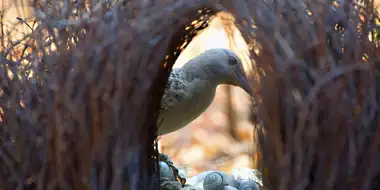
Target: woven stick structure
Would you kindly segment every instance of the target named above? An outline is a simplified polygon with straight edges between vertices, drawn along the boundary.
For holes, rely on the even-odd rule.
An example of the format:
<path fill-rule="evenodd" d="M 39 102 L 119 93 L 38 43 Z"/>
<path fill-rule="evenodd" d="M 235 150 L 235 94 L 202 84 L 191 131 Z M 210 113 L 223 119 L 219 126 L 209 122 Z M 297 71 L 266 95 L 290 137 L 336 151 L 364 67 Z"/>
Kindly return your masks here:
<path fill-rule="evenodd" d="M 28 2 L 35 10 L 35 21 L 20 18 L 20 24 L 28 24 L 32 32 L 25 35 L 23 40 L 14 41 L 4 29 L 1 33 L 0 102 L 1 111 L 0 144 L 0 189 L 156 189 L 157 152 L 154 146 L 156 135 L 156 119 L 162 91 L 171 67 L 181 51 L 196 34 L 207 25 L 207 21 L 219 11 L 228 11 L 235 17 L 237 25 L 250 48 L 253 65 L 252 84 L 256 88 L 255 102 L 252 123 L 260 126 L 256 128 L 260 153 L 260 169 L 265 189 L 379 189 L 380 165 L 376 163 L 380 159 L 379 124 L 379 22 L 378 13 L 374 11 L 374 2 L 277 0 L 216 1 L 182 0 L 143 1 L 139 0 L 107 1 L 36 1 Z"/>
<path fill-rule="evenodd" d="M 376 161 L 380 159 L 379 90 L 379 17 L 373 6 L 373 1 L 360 2 L 344 1 L 309 1 L 285 0 L 283 1 L 247 1 L 246 7 L 255 9 L 244 9 L 250 12 L 251 17 L 242 14 L 239 18 L 253 18 L 244 22 L 249 26 L 252 21 L 255 25 L 255 32 L 245 34 L 255 40 L 257 50 L 252 51 L 260 81 L 260 106 L 258 116 L 263 126 L 257 129 L 262 156 L 260 160 L 264 184 L 269 189 L 379 189 L 380 166 Z"/>

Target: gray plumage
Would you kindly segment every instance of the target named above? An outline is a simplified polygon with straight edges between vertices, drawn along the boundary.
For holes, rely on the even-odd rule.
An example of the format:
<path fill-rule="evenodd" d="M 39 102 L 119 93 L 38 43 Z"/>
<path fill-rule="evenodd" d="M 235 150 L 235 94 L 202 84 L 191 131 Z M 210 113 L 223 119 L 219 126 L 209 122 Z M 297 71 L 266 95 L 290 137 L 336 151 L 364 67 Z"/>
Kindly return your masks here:
<path fill-rule="evenodd" d="M 217 86 L 221 84 L 227 84 L 242 87 L 246 92 L 251 93 L 251 89 L 247 81 L 241 61 L 232 51 L 225 49 L 220 48 L 209 50 L 190 60 L 181 68 L 174 68 L 169 77 L 168 82 L 161 101 L 161 108 L 158 120 L 159 127 L 158 132 L 161 135 L 173 132 L 185 126 L 202 114 L 207 109 L 214 99 Z"/>

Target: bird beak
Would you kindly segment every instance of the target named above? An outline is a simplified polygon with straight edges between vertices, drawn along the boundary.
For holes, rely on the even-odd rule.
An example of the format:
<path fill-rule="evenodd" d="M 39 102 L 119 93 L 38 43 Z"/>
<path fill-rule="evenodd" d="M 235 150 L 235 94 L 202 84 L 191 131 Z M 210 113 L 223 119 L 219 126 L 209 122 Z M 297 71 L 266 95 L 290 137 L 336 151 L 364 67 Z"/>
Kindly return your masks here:
<path fill-rule="evenodd" d="M 247 77 L 246 77 L 241 74 L 237 72 L 236 71 L 236 75 L 238 79 L 238 81 L 242 89 L 243 88 L 248 94 L 252 95 L 252 89 L 247 79 Z"/>

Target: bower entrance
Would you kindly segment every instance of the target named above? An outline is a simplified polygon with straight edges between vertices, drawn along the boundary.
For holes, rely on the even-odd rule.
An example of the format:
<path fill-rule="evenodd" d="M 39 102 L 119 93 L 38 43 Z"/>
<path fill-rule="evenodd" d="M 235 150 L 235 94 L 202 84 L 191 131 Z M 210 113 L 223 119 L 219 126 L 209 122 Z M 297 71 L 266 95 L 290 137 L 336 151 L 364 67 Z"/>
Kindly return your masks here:
<path fill-rule="evenodd" d="M 199 117 L 187 126 L 175 132 L 160 137 L 159 146 L 161 151 L 168 155 L 173 160 L 177 167 L 182 168 L 185 173 L 190 177 L 206 170 L 221 170 L 227 172 L 239 167 L 253 167 L 255 164 L 251 157 L 255 153 L 252 146 L 253 136 L 253 129 L 249 119 L 249 96 L 242 90 L 236 87 L 225 85 L 221 85 L 217 90 L 216 96 L 210 107 Z M 187 61 L 208 49 L 217 48 L 225 48 L 230 49 L 236 53 L 242 60 L 247 74 L 252 73 L 252 66 L 247 44 L 235 24 L 235 19 L 230 13 L 224 12 L 219 12 L 211 21 L 208 27 L 204 29 L 196 36 L 193 39 L 180 55 L 176 61 L 173 67 L 182 67 Z"/>

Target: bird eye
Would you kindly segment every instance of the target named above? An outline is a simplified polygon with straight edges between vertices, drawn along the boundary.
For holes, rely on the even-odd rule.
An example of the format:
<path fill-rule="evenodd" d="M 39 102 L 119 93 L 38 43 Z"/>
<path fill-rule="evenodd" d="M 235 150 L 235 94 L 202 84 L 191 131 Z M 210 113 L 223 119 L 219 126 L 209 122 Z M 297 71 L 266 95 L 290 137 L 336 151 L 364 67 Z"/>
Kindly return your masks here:
<path fill-rule="evenodd" d="M 232 65 L 236 65 L 237 63 L 237 62 L 236 58 L 232 57 L 230 57 L 228 61 L 229 64 Z"/>

